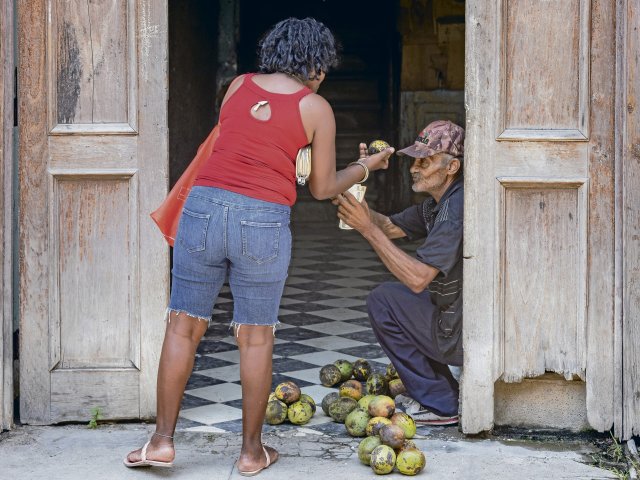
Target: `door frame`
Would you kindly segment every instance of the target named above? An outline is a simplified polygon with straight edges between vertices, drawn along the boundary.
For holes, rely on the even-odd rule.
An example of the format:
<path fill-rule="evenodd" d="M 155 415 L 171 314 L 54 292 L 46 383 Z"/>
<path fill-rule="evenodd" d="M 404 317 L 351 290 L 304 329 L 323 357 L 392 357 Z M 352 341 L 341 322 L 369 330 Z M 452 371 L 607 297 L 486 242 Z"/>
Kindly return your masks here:
<path fill-rule="evenodd" d="M 0 207 L 3 223 L 0 233 L 0 282 L 2 286 L 2 301 L 0 311 L 0 430 L 9 429 L 13 426 L 13 398 L 14 394 L 13 381 L 13 295 L 12 282 L 13 258 L 12 254 L 13 237 L 12 233 L 13 217 L 13 139 L 15 82 L 14 67 L 14 0 L 1 0 L 0 5 L 0 64 L 2 68 L 0 79 L 0 176 L 2 183 L 3 191 L 0 197 Z"/>

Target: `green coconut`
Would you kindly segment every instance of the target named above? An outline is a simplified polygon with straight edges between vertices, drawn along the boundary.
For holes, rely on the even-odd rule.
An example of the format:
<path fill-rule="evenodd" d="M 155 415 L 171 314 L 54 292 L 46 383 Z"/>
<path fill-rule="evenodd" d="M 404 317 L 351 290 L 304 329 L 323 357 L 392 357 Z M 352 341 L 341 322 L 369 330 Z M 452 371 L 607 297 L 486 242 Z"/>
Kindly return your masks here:
<path fill-rule="evenodd" d="M 313 412 L 310 404 L 306 402 L 302 401 L 298 401 L 291 404 L 288 408 L 288 413 L 287 415 L 290 422 L 296 425 L 301 425 L 305 424 L 312 418 Z"/>
<path fill-rule="evenodd" d="M 340 370 L 341 374 L 341 380 L 344 381 L 350 379 L 353 373 L 353 364 L 345 359 L 339 359 L 334 362 L 334 365 Z"/>
<path fill-rule="evenodd" d="M 368 413 L 360 408 L 356 408 L 348 414 L 345 420 L 345 426 L 347 431 L 351 436 L 358 437 L 362 437 L 366 435 L 366 428 L 370 417 Z"/>
<path fill-rule="evenodd" d="M 359 445 L 358 450 L 358 455 L 359 459 L 362 463 L 366 465 L 370 465 L 371 453 L 375 448 L 381 445 L 381 439 L 377 436 L 369 436 L 362 440 Z"/>
<path fill-rule="evenodd" d="M 393 449 L 386 445 L 380 445 L 375 447 L 371 453 L 370 460 L 370 466 L 376 474 L 389 474 L 393 469 L 396 462 L 396 455 Z"/>

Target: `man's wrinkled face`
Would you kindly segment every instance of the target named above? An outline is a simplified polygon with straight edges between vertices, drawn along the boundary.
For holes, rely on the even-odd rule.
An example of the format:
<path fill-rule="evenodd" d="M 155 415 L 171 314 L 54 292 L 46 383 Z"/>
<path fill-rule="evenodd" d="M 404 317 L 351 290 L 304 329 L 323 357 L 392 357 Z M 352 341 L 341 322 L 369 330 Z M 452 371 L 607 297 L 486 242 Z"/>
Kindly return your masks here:
<path fill-rule="evenodd" d="M 413 164 L 410 168 L 410 172 L 412 176 L 413 183 L 412 188 L 414 192 L 421 193 L 428 193 L 430 194 L 439 193 L 447 181 L 448 170 L 447 166 L 452 156 L 445 153 L 438 153 L 428 157 L 415 159 Z"/>

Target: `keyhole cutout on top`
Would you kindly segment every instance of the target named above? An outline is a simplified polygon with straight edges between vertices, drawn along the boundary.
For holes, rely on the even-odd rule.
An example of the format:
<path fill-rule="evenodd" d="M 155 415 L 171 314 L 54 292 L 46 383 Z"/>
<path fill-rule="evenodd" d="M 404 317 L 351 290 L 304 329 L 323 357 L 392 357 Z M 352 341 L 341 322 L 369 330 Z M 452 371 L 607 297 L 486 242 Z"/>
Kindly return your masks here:
<path fill-rule="evenodd" d="M 252 106 L 250 110 L 251 115 L 256 119 L 262 121 L 268 121 L 271 116 L 271 108 L 267 100 L 261 100 Z"/>

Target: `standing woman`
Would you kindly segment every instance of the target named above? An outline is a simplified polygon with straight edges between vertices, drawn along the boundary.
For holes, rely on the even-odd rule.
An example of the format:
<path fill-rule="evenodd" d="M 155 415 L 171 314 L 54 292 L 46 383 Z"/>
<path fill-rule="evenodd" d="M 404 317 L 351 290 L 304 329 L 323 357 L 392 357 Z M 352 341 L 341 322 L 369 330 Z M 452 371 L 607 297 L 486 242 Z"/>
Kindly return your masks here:
<path fill-rule="evenodd" d="M 260 73 L 240 75 L 231 83 L 222 104 L 220 119 L 220 133 L 211 156 L 202 168 L 185 204 L 173 252 L 172 288 L 169 315 L 160 361 L 157 383 L 157 414 L 156 431 L 145 447 L 131 452 L 124 461 L 127 466 L 171 466 L 175 455 L 173 436 L 185 387 L 192 370 L 197 347 L 208 326 L 216 299 L 227 275 L 234 300 L 233 327 L 240 354 L 240 373 L 242 388 L 243 441 L 237 468 L 242 475 L 254 475 L 277 460 L 278 454 L 273 448 L 264 446 L 261 441 L 262 427 L 272 380 L 272 351 L 280 301 L 287 275 L 291 252 L 290 209 L 296 199 L 295 159 L 299 148 L 312 144 L 312 173 L 308 182 L 311 193 L 318 200 L 331 198 L 366 178 L 369 171 L 386 168 L 393 148 L 363 159 L 336 173 L 335 144 L 335 119 L 329 103 L 316 93 L 328 70 L 337 63 L 334 39 L 328 28 L 312 18 L 300 19 L 290 18 L 276 24 L 260 43 Z"/>

